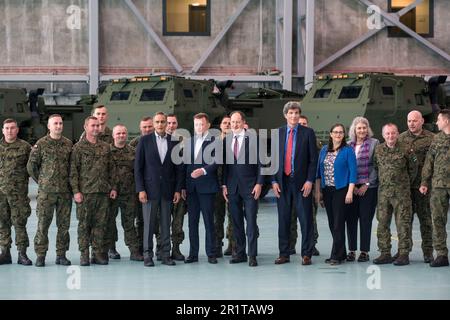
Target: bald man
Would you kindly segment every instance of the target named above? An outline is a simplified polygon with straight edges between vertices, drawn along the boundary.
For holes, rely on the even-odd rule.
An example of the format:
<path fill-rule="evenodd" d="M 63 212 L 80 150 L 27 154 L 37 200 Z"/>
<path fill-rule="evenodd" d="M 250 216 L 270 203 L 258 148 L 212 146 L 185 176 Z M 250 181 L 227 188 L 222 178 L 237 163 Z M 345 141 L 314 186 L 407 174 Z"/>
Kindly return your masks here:
<path fill-rule="evenodd" d="M 414 110 L 408 114 L 407 119 L 408 130 L 402 133 L 399 137 L 399 142 L 407 146 L 410 151 L 416 155 L 418 163 L 418 171 L 419 173 L 411 185 L 412 216 L 410 229 L 412 234 L 412 225 L 414 213 L 419 217 L 420 229 L 422 241 L 422 248 L 424 260 L 425 263 L 430 263 L 433 259 L 432 232 L 432 224 L 430 204 L 430 198 L 429 194 L 424 195 L 419 192 L 421 178 L 420 174 L 424 165 L 425 158 L 434 137 L 434 134 L 427 130 L 423 129 L 424 119 L 419 111 Z M 411 242 L 411 247 L 413 243 Z"/>

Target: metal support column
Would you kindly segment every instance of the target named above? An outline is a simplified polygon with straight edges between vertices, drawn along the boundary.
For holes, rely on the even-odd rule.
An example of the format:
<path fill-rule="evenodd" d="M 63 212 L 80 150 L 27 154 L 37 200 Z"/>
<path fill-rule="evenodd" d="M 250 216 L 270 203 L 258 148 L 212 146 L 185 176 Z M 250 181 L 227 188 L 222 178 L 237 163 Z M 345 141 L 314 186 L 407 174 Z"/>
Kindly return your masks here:
<path fill-rule="evenodd" d="M 306 11 L 306 37 L 305 70 L 305 89 L 308 90 L 310 89 L 313 83 L 314 77 L 314 37 L 315 33 L 314 29 L 315 17 L 315 0 L 307 0 Z"/>
<path fill-rule="evenodd" d="M 99 81 L 99 0 L 90 0 L 89 3 L 89 94 L 96 94 L 98 89 Z"/>
<path fill-rule="evenodd" d="M 293 30 L 293 0 L 284 0 L 284 4 L 283 32 L 283 89 L 288 90 L 292 90 L 292 52 Z"/>
<path fill-rule="evenodd" d="M 305 50 L 303 42 L 302 23 L 304 19 L 305 15 L 306 7 L 306 0 L 298 0 L 297 3 L 297 77 L 305 77 Z"/>

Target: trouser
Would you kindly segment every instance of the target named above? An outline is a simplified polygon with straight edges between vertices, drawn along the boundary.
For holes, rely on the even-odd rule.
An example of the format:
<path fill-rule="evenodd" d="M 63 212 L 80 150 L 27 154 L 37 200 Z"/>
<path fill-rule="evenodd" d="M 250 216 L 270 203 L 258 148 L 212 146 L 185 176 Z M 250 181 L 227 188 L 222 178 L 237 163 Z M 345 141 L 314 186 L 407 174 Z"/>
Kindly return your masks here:
<path fill-rule="evenodd" d="M 293 208 L 292 212 L 291 221 L 291 229 L 290 234 L 289 247 L 291 250 L 295 249 L 298 236 L 298 234 L 297 229 L 298 231 L 297 216 L 296 212 Z M 313 196 L 312 204 L 313 206 L 313 216 L 314 238 L 314 246 L 315 244 L 316 246 L 319 235 L 317 225 L 317 218 L 318 206 Z"/>
<path fill-rule="evenodd" d="M 299 187 L 297 188 L 292 178 L 285 176 L 284 175 L 282 185 L 282 191 L 279 198 L 277 199 L 278 219 L 278 230 L 279 248 L 280 256 L 289 257 L 290 255 L 289 242 L 291 226 L 291 215 L 292 209 L 296 211 L 300 224 L 302 235 L 301 255 L 311 257 L 314 244 L 313 240 L 312 205 L 312 193 L 308 197 L 304 197 Z"/>
<path fill-rule="evenodd" d="M 450 195 L 450 188 L 435 188 L 431 190 L 431 198 L 430 200 L 432 217 L 433 229 L 433 246 L 436 251 L 438 256 L 448 256 L 447 237 L 446 227 L 448 216 L 449 203 Z"/>
<path fill-rule="evenodd" d="M 120 208 L 121 218 L 121 222 L 124 232 L 124 236 L 125 244 L 133 251 L 137 250 L 139 246 L 138 238 L 135 231 L 134 224 L 135 214 L 136 210 L 135 206 L 136 202 L 134 200 L 136 195 L 132 194 L 122 194 L 115 199 L 110 201 L 110 208 L 108 218 L 107 230 L 105 236 L 105 251 L 114 247 L 116 242 L 118 241 L 118 233 L 116 221 Z"/>
<path fill-rule="evenodd" d="M 183 232 L 183 227 L 184 217 L 187 211 L 187 208 L 186 201 L 182 199 L 181 198 L 179 202 L 173 206 L 172 213 L 172 232 L 171 237 L 173 246 L 174 245 L 180 245 L 183 241 L 185 237 L 184 230 Z"/>
<path fill-rule="evenodd" d="M 57 229 L 56 246 L 56 250 L 57 256 L 63 256 L 69 250 L 70 238 L 69 233 L 72 203 L 72 195 L 69 193 L 47 193 L 39 190 L 37 198 L 37 204 L 36 213 L 38 218 L 37 227 L 37 231 L 34 240 L 34 248 L 37 256 L 45 256 L 48 250 L 48 231 L 52 221 L 54 212 L 55 211 Z"/>
<path fill-rule="evenodd" d="M 370 251 L 371 236 L 372 228 L 372 223 L 375 213 L 377 202 L 377 198 L 378 188 L 368 188 L 366 192 L 363 196 L 353 195 L 353 202 L 346 211 L 346 222 L 347 228 L 348 246 L 350 251 L 357 251 L 358 225 L 359 220 L 360 232 L 360 251 L 366 252 Z"/>
<path fill-rule="evenodd" d="M 409 254 L 411 246 L 410 230 L 411 220 L 411 198 L 410 198 L 409 190 L 400 190 L 403 192 L 396 194 L 388 193 L 384 194 L 379 191 L 378 200 L 377 216 L 378 222 L 377 236 L 378 238 L 378 247 L 382 254 L 391 254 L 391 234 L 390 227 L 392 216 L 394 214 L 398 237 L 398 250 L 400 254 L 405 255 Z"/>
<path fill-rule="evenodd" d="M 257 257 L 257 240 L 258 236 L 257 219 L 257 214 L 258 204 L 251 193 L 240 193 L 239 191 L 234 194 L 229 194 L 228 196 L 230 209 L 233 222 L 233 233 L 236 244 L 236 257 L 246 257 L 246 234 L 248 241 L 248 256 Z M 246 230 L 244 230 L 244 217 L 247 223 Z"/>
<path fill-rule="evenodd" d="M 161 245 L 160 252 L 162 259 L 170 257 L 170 232 L 171 212 L 173 205 L 172 201 L 161 198 L 157 200 L 150 200 L 145 204 L 143 204 L 144 230 L 144 243 L 143 247 L 145 256 L 153 257 L 154 254 L 153 249 L 153 236 L 158 228 L 160 231 Z M 157 215 L 159 211 L 159 222 L 157 225 Z"/>
<path fill-rule="evenodd" d="M 338 189 L 334 187 L 325 187 L 323 190 L 323 198 L 328 218 L 330 230 L 331 230 L 333 241 L 332 249 L 330 257 L 331 259 L 340 261 L 345 260 L 346 256 L 345 235 L 345 218 L 348 207 L 345 203 L 345 198 L 349 187 Z"/>
<path fill-rule="evenodd" d="M 11 226 L 14 226 L 15 232 L 15 242 L 19 252 L 24 251 L 29 245 L 29 240 L 26 228 L 27 220 L 31 213 L 30 200 L 27 195 L 27 193 L 13 193 L 13 192 L 6 194 L 0 192 L 0 248 L 9 249 L 12 243 L 11 234 Z"/>
<path fill-rule="evenodd" d="M 104 252 L 104 240 L 106 228 L 108 220 L 109 198 L 107 193 L 94 193 L 90 194 L 83 194 L 83 203 L 77 203 L 78 235 L 78 243 L 80 252 L 84 252 L 88 250 L 91 243 L 92 248 L 95 253 L 100 253 Z"/>
<path fill-rule="evenodd" d="M 412 225 L 414 217 L 414 213 L 417 214 L 419 220 L 422 243 L 421 247 L 424 254 L 433 254 L 433 242 L 432 221 L 430 203 L 430 194 L 424 195 L 417 189 L 411 189 L 412 215 L 410 231 L 411 235 L 410 236 L 412 240 Z M 410 252 L 412 248 L 413 241 L 411 241 L 411 245 Z"/>

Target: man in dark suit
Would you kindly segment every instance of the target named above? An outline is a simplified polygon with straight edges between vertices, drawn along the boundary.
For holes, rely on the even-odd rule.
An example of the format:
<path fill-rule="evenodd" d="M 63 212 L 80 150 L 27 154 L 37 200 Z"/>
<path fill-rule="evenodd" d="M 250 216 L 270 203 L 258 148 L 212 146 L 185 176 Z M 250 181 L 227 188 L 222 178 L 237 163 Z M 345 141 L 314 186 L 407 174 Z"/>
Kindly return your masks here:
<path fill-rule="evenodd" d="M 219 190 L 219 186 L 217 176 L 217 165 L 214 160 L 215 154 L 211 147 L 214 147 L 215 139 L 208 131 L 210 124 L 208 115 L 204 113 L 200 113 L 194 116 L 194 128 L 195 134 L 192 140 L 186 142 L 184 159 L 189 161 L 185 164 L 186 178 L 186 191 L 183 190 L 183 198 L 187 199 L 190 248 L 190 253 L 184 263 L 189 263 L 198 262 L 199 242 L 199 233 L 198 233 L 200 213 L 201 211 L 204 220 L 206 235 L 205 245 L 209 263 L 217 264 L 216 251 L 214 221 L 214 202 L 216 194 Z"/>
<path fill-rule="evenodd" d="M 177 145 L 177 141 L 172 141 L 170 135 L 166 134 L 167 118 L 164 113 L 158 112 L 153 119 L 155 129 L 154 133 L 141 137 L 136 150 L 135 169 L 136 190 L 139 194 L 139 200 L 143 205 L 144 227 L 144 265 L 148 267 L 154 267 L 153 256 L 153 236 L 158 227 L 161 231 L 161 250 L 162 264 L 171 266 L 176 264 L 170 257 L 170 224 L 172 205 L 178 203 L 181 197 L 180 193 L 183 186 L 183 170 L 181 165 L 174 164 L 171 156 L 173 148 Z M 160 211 L 160 226 L 156 225 L 157 211 Z"/>
<path fill-rule="evenodd" d="M 290 262 L 289 240 L 291 220 L 291 211 L 293 207 L 296 212 L 301 226 L 302 238 L 301 252 L 303 265 L 310 265 L 313 246 L 312 194 L 311 192 L 316 173 L 317 159 L 316 137 L 313 130 L 298 124 L 301 113 L 300 103 L 296 102 L 288 102 L 284 107 L 283 112 L 287 121 L 287 125 L 279 128 L 279 142 L 278 151 L 280 159 L 277 173 L 274 176 L 272 182 L 272 188 L 277 199 L 279 230 L 278 231 L 280 256 L 275 260 L 275 264 L 282 264 Z"/>
<path fill-rule="evenodd" d="M 249 265 L 253 267 L 257 266 L 257 239 L 258 235 L 257 220 L 258 201 L 264 179 L 261 175 L 261 170 L 258 159 L 258 147 L 256 133 L 252 136 L 244 129 L 245 119 L 245 115 L 239 111 L 234 111 L 231 115 L 231 127 L 232 133 L 226 136 L 224 145 L 226 160 L 224 166 L 224 170 L 222 186 L 223 196 L 227 200 L 231 214 L 233 223 L 233 236 L 236 242 L 236 254 L 230 261 L 230 263 L 239 263 L 247 261 L 246 246 L 246 233 L 248 241 Z M 244 217 L 247 222 L 247 228 L 245 234 L 244 227 Z"/>

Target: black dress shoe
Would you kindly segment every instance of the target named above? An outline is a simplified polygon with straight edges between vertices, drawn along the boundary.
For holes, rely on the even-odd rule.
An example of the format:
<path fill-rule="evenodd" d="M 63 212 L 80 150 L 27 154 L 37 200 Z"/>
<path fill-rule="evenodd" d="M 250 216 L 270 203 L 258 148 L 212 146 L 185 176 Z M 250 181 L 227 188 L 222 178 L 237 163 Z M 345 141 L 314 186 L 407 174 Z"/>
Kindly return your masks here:
<path fill-rule="evenodd" d="M 252 257 L 252 255 L 249 259 L 249 265 L 250 267 L 254 267 L 258 266 L 258 264 L 256 258 L 257 257 Z"/>
<path fill-rule="evenodd" d="M 234 264 L 238 263 L 247 262 L 247 257 L 235 257 L 230 260 L 230 264 Z"/>
<path fill-rule="evenodd" d="M 360 262 L 365 262 L 369 261 L 369 255 L 367 253 L 363 252 L 361 252 L 359 256 L 357 261 Z"/>
<path fill-rule="evenodd" d="M 313 256 L 319 256 L 320 254 L 320 253 L 316 247 L 314 245 L 312 253 Z"/>
<path fill-rule="evenodd" d="M 187 263 L 191 263 L 198 262 L 198 257 L 190 256 L 187 257 L 189 258 L 186 258 L 184 262 Z"/>
<path fill-rule="evenodd" d="M 172 266 L 176 265 L 175 261 L 170 258 L 163 258 L 162 260 L 162 264 L 170 266 Z"/>
<path fill-rule="evenodd" d="M 211 264 L 217 264 L 218 262 L 216 257 L 208 257 L 208 262 Z"/>
<path fill-rule="evenodd" d="M 154 267 L 155 265 L 152 258 L 150 257 L 145 257 L 144 260 L 144 266 L 147 267 Z"/>

